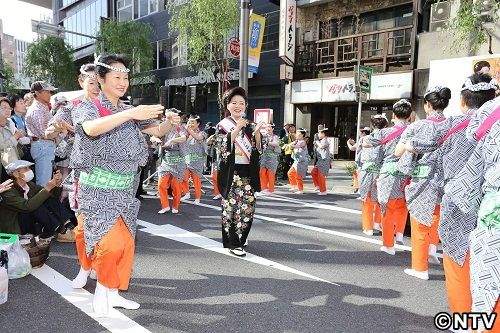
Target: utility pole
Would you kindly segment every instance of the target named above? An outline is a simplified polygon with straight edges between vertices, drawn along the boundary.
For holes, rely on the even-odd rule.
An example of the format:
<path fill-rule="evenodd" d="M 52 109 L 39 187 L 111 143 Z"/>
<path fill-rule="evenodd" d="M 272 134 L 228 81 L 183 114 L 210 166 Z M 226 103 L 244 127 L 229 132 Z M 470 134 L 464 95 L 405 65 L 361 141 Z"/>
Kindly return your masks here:
<path fill-rule="evenodd" d="M 250 0 L 241 0 L 240 17 L 240 27 L 239 31 L 240 41 L 240 48 L 239 71 L 239 86 L 243 88 L 248 92 L 248 61 L 249 39 L 249 26 L 250 6 L 251 8 Z"/>

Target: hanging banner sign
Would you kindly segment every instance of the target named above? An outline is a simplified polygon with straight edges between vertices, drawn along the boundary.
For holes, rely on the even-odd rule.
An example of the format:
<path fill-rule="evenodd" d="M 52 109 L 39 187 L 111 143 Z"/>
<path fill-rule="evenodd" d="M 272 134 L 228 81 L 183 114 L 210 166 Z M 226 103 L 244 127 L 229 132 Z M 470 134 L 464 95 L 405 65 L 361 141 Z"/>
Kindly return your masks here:
<path fill-rule="evenodd" d="M 297 13 L 295 0 L 281 0 L 280 3 L 280 15 L 279 56 L 289 65 L 293 66 L 295 60 L 296 26 L 296 17 Z"/>
<path fill-rule="evenodd" d="M 258 71 L 259 64 L 265 25 L 265 17 L 253 13 L 250 17 L 249 30 L 249 39 L 248 62 L 248 71 L 252 73 L 257 73 Z"/>

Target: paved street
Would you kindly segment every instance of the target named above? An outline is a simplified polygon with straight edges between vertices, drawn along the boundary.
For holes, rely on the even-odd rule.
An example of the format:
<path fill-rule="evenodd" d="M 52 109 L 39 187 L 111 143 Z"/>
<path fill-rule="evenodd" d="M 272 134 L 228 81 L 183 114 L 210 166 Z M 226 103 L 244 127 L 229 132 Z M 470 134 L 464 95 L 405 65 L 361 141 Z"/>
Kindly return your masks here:
<path fill-rule="evenodd" d="M 140 303 L 142 307 L 137 311 L 116 310 L 112 319 L 92 319 L 91 294 L 96 282 L 90 279 L 85 291 L 72 291 L 70 281 L 78 271 L 74 245 L 54 242 L 50 259 L 45 266 L 24 279 L 10 281 L 8 304 L 0 306 L 1 332 L 106 332 L 193 332 L 435 332 L 432 316 L 447 309 L 442 266 L 432 265 L 430 271 L 431 281 L 422 281 L 406 276 L 403 271 L 410 263 L 409 247 L 400 247 L 395 258 L 380 252 L 380 237 L 367 237 L 360 231 L 360 201 L 353 195 L 336 193 L 321 198 L 311 192 L 301 196 L 289 193 L 286 187 L 279 187 L 276 195 L 258 199 L 257 214 L 250 235 L 246 258 L 236 258 L 222 248 L 221 240 L 218 202 L 211 200 L 211 191 L 204 195 L 201 205 L 182 203 L 179 215 L 157 215 L 159 200 L 152 194 L 143 200 L 137 237 L 135 264 L 130 288 L 125 296 Z M 332 173 L 338 180 L 337 188 L 334 180 L 329 181 L 329 188 L 347 189 L 349 181 L 342 169 Z"/>

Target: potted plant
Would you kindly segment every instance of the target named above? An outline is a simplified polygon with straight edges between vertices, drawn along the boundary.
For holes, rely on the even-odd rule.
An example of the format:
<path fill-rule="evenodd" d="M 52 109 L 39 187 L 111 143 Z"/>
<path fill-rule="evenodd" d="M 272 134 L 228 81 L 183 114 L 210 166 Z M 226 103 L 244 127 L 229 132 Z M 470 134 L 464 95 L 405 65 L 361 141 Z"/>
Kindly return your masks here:
<path fill-rule="evenodd" d="M 352 177 L 353 181 L 353 193 L 357 193 L 359 189 L 359 184 L 358 177 L 359 177 L 358 173 L 357 166 L 354 162 L 350 162 L 345 165 L 345 168 L 348 174 Z"/>

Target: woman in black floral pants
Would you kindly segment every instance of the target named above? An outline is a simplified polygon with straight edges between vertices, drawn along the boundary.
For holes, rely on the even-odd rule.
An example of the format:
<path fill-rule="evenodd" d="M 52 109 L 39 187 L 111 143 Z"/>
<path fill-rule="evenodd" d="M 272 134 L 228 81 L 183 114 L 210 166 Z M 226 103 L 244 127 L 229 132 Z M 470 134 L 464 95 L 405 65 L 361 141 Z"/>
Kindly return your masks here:
<path fill-rule="evenodd" d="M 251 226 L 255 210 L 255 192 L 260 191 L 259 166 L 259 161 L 261 150 L 261 136 L 260 129 L 264 123 L 259 123 L 253 128 L 249 124 L 248 120 L 244 118 L 247 106 L 247 96 L 245 90 L 239 86 L 226 92 L 223 101 L 225 107 L 231 114 L 217 125 L 216 139 L 220 147 L 219 156 L 219 168 L 217 183 L 223 198 L 222 203 L 222 234 L 224 247 L 229 249 L 232 254 L 239 256 L 246 256 L 244 248 Z"/>

